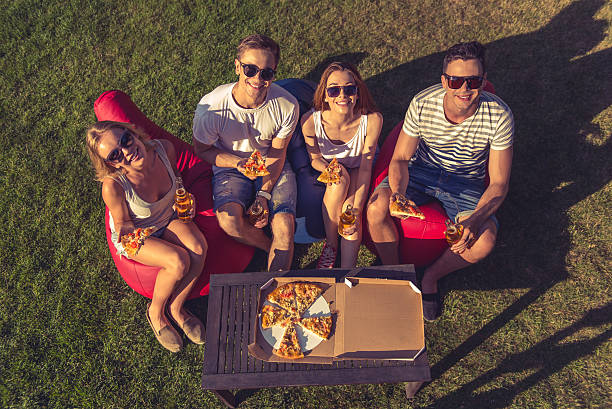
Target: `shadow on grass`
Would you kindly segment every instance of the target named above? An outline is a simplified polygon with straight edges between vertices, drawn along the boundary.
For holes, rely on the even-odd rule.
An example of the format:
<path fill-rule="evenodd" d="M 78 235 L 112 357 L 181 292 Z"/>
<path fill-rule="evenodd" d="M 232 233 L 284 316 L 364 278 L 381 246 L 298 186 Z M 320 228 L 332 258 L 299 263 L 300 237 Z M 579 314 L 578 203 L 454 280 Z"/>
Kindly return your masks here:
<path fill-rule="evenodd" d="M 598 327 L 612 322 L 612 302 L 603 307 L 591 310 L 580 319 L 570 326 L 560 331 L 529 349 L 506 357 L 496 368 L 485 373 L 453 392 L 438 400 L 429 407 L 456 407 L 457 402 L 462 402 L 463 407 L 474 408 L 496 408 L 507 407 L 512 401 L 515 395 L 532 387 L 562 369 L 573 361 L 592 353 L 598 346 L 612 338 L 612 329 L 608 329 L 589 339 L 581 341 L 565 340 L 583 329 Z M 477 390 L 509 373 L 519 374 L 526 371 L 535 371 L 512 385 L 477 393 Z M 436 368 L 435 371 L 445 368 Z"/>
<path fill-rule="evenodd" d="M 529 291 L 431 368 L 433 379 L 439 377 L 559 282 L 570 277 L 566 267 L 570 247 L 567 212 L 571 207 L 603 187 L 612 179 L 611 138 L 593 123 L 594 118 L 612 104 L 610 65 L 612 54 L 611 48 L 584 55 L 605 39 L 607 24 L 602 20 L 595 20 L 594 16 L 604 4 L 605 0 L 583 0 L 568 6 L 543 27 L 536 31 L 503 39 L 487 44 L 488 77 L 495 86 L 497 93 L 512 108 L 515 119 L 515 135 L 514 156 L 510 193 L 497 215 L 501 225 L 497 246 L 492 255 L 481 263 L 451 275 L 441 283 L 441 290 L 486 290 L 506 288 L 530 288 Z M 490 407 L 491 399 L 498 399 L 506 405 L 517 394 L 557 371 L 573 360 L 590 353 L 611 334 L 607 331 L 590 340 L 557 347 L 556 342 L 591 323 L 604 312 L 610 312 L 608 307 L 590 312 L 580 321 L 530 349 L 507 359 L 495 370 L 488 372 L 436 403 L 452 405 L 458 401 L 474 401 L 466 407 Z M 403 118 L 412 97 L 421 90 L 439 81 L 444 53 L 436 53 L 404 64 L 365 80 L 384 116 L 383 136 Z M 542 361 L 542 357 L 551 363 L 518 383 L 510 390 L 497 390 L 471 397 L 474 390 L 506 372 L 518 370 L 530 360 Z M 330 58 L 350 61 L 358 64 L 364 53 L 352 53 Z M 308 75 L 315 81 L 319 67 Z"/>

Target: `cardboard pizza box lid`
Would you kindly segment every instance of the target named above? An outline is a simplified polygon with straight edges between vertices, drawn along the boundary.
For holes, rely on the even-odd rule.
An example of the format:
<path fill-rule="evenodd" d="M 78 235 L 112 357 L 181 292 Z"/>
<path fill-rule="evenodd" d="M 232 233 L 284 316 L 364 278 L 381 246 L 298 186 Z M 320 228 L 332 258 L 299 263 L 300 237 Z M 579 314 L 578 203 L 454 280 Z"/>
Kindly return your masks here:
<path fill-rule="evenodd" d="M 288 282 L 300 281 L 317 283 L 325 288 L 323 295 L 328 304 L 335 321 L 330 338 L 322 341 L 311 350 L 306 352 L 304 358 L 297 360 L 284 359 L 273 354 L 272 347 L 263 336 L 258 315 L 254 324 L 248 348 L 250 354 L 259 359 L 271 362 L 284 362 L 329 364 L 337 360 L 360 359 L 385 359 L 414 360 L 424 349 L 424 330 L 421 299 L 421 294 L 417 287 L 409 281 L 372 278 L 349 277 L 342 283 L 336 283 L 334 278 L 306 277 L 277 277 L 269 281 L 261 287 L 257 307 L 259 312 L 268 294 L 277 287 Z"/>

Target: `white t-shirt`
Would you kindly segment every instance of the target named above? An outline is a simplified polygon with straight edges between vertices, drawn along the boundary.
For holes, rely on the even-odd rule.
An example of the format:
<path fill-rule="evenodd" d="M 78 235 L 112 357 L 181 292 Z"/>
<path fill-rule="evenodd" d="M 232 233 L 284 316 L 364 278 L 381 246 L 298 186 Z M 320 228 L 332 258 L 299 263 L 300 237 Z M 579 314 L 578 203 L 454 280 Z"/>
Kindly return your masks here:
<path fill-rule="evenodd" d="M 256 149 L 265 157 L 274 137 L 284 139 L 292 136 L 299 118 L 299 110 L 297 100 L 285 89 L 273 83 L 268 90 L 265 102 L 257 108 L 249 109 L 238 106 L 232 95 L 232 90 L 236 83 L 222 85 L 203 97 L 196 108 L 193 125 L 193 135 L 196 140 L 207 145 L 213 145 L 222 150 L 244 158 L 248 157 Z M 212 170 L 216 173 L 219 169 L 214 165 Z"/>

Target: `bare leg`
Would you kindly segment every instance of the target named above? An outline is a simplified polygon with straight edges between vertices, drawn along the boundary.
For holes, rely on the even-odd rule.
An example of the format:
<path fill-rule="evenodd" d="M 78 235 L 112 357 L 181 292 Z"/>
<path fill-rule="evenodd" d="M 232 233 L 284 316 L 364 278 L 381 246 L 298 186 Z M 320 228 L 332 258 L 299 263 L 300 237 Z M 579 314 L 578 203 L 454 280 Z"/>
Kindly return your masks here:
<path fill-rule="evenodd" d="M 452 272 L 468 266 L 477 262 L 485 258 L 493 249 L 496 241 L 497 229 L 493 221 L 490 219 L 483 224 L 480 234 L 472 246 L 460 254 L 456 254 L 448 249 L 430 266 L 426 270 L 422 282 L 422 288 L 423 294 L 430 294 L 438 292 L 437 284 L 438 280 Z"/>
<path fill-rule="evenodd" d="M 322 213 L 326 235 L 326 240 L 329 245 L 335 249 L 338 249 L 338 223 L 342 210 L 342 205 L 345 200 L 349 188 L 350 180 L 349 176 L 343 169 L 340 182 L 337 184 L 328 185 L 325 192 L 322 205 Z"/>
<path fill-rule="evenodd" d="M 360 210 L 360 213 L 356 215 L 357 217 L 356 223 L 357 229 L 351 236 L 341 236 L 340 242 L 341 252 L 341 268 L 352 268 L 356 266 L 359 249 L 362 239 L 362 207 L 365 203 L 355 203 L 355 195 L 357 187 L 359 168 L 350 169 L 350 183 L 342 209 L 344 212 L 349 204 L 355 208 Z"/>
<path fill-rule="evenodd" d="M 271 226 L 273 237 L 268 258 L 268 270 L 272 271 L 289 270 L 292 262 L 294 249 L 294 233 L 295 227 L 294 223 L 295 219 L 294 214 L 282 212 L 274 215 L 271 222 Z"/>
<path fill-rule="evenodd" d="M 241 242 L 263 250 L 270 253 L 271 240 L 261 229 L 253 227 L 247 220 L 244 214 L 243 208 L 239 203 L 231 202 L 220 207 L 217 211 L 217 218 L 222 229 L 231 237 Z"/>
<path fill-rule="evenodd" d="M 372 240 L 376 247 L 379 256 L 383 264 L 388 265 L 394 265 L 399 264 L 399 236 L 394 222 L 389 213 L 389 200 L 391 193 L 390 188 L 380 188 L 375 191 L 369 201 L 367 211 L 367 219 L 368 227 Z"/>
<path fill-rule="evenodd" d="M 185 223 L 178 220 L 173 220 L 168 226 L 163 236 L 165 240 L 185 248 L 189 254 L 190 262 L 189 268 L 185 276 L 176 287 L 170 300 L 169 309 L 173 319 L 181 326 L 189 316 L 187 312 L 182 308 L 203 269 L 208 247 L 206 240 L 203 234 L 193 222 Z"/>
<path fill-rule="evenodd" d="M 133 257 L 134 260 L 143 264 L 153 266 L 160 267 L 154 287 L 152 301 L 149 310 L 149 316 L 156 331 L 169 324 L 164 313 L 164 309 L 166 304 L 172 295 L 175 289 L 185 277 L 190 265 L 190 259 L 187 250 L 181 247 L 164 240 L 153 237 L 149 237 L 142 246 L 138 254 Z"/>

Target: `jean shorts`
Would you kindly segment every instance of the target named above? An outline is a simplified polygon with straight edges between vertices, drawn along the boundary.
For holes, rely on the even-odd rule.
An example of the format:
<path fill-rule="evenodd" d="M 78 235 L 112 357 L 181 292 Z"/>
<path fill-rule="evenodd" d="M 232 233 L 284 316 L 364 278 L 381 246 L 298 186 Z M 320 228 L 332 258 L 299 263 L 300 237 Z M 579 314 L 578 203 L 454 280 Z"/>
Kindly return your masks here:
<path fill-rule="evenodd" d="M 117 242 L 119 236 L 116 231 L 111 230 L 111 236 L 112 242 L 115 247 L 117 256 L 118 255 L 124 256 L 129 259 L 130 258 L 124 248 L 121 242 Z M 151 233 L 149 237 L 161 238 L 166 230 L 171 221 L 178 219 L 178 215 L 175 210 L 168 224 L 156 230 L 155 232 Z"/>
<path fill-rule="evenodd" d="M 435 199 L 441 203 L 446 212 L 448 217 L 456 222 L 462 218 L 469 217 L 474 211 L 485 190 L 484 181 L 477 179 L 472 179 L 456 175 L 422 163 L 416 162 L 409 166 L 409 182 L 406 192 L 406 197 L 412 200 L 419 206 Z M 376 188 L 389 187 L 388 175 Z M 499 229 L 499 223 L 493 214 L 490 218 Z"/>
<path fill-rule="evenodd" d="M 234 168 L 223 168 L 214 175 L 212 180 L 213 192 L 213 207 L 215 212 L 224 205 L 231 202 L 240 204 L 245 211 L 254 202 L 256 192 L 261 188 L 263 179 L 262 177 L 257 177 L 254 181 L 248 178 Z M 296 212 L 297 196 L 297 186 L 296 177 L 288 161 L 286 161 L 282 171 L 271 193 L 271 199 L 267 202 L 272 216 L 278 213 L 289 213 L 295 216 Z"/>

